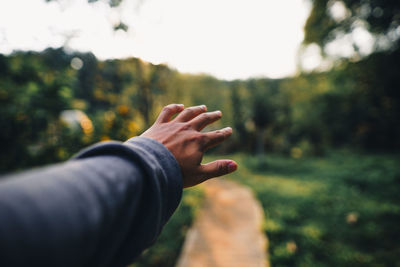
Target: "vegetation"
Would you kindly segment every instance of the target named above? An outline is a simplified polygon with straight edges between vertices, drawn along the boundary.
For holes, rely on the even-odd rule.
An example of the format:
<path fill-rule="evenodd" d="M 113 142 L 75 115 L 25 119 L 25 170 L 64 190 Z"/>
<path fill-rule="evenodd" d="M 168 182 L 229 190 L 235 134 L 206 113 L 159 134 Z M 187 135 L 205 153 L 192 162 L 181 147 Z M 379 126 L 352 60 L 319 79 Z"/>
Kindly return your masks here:
<path fill-rule="evenodd" d="M 400 40 L 392 35 L 400 24 L 400 16 L 399 18 L 400 7 L 399 3 L 395 1 L 369 0 L 364 0 L 360 1 L 354 0 L 338 0 L 334 1 L 326 0 L 312 0 L 312 9 L 305 26 L 305 38 L 304 43 L 308 44 L 312 43 L 316 43 L 324 48 L 330 42 L 341 37 L 346 34 L 351 34 L 357 27 L 361 27 L 368 31 L 372 34 L 379 38 L 387 39 L 386 44 L 382 47 L 377 43 L 374 50 L 397 49 L 400 41 Z M 357 43 L 353 42 L 355 48 L 355 52 L 359 56 Z"/>
<path fill-rule="evenodd" d="M 245 81 L 221 81 L 209 76 L 181 74 L 163 65 L 154 65 L 135 59 L 99 61 L 91 54 L 67 54 L 61 49 L 47 49 L 41 53 L 27 52 L 18 52 L 8 56 L 0 56 L 0 136 L 3 146 L 0 156 L 0 172 L 4 172 L 67 159 L 80 148 L 97 141 L 110 139 L 123 140 L 140 133 L 150 125 L 163 105 L 173 102 L 180 102 L 186 105 L 207 104 L 210 110 L 221 109 L 224 115 L 222 121 L 213 126 L 232 125 L 238 134 L 220 148 L 218 152 L 257 151 L 262 154 L 264 150 L 289 153 L 292 148 L 302 149 L 302 153 L 320 155 L 331 146 L 344 146 L 367 150 L 398 150 L 400 146 L 400 114 L 399 91 L 400 51 L 376 53 L 357 63 L 343 63 L 327 73 L 304 74 L 296 77 L 276 80 L 266 79 L 252 79 Z M 82 110 L 88 117 L 87 121 L 77 120 L 78 127 L 74 127 L 62 117 L 62 110 Z M 82 67 L 77 70 L 73 63 L 81 60 Z M 381 68 L 386 64 L 391 68 Z"/>
<path fill-rule="evenodd" d="M 266 161 L 260 161 L 259 157 L 250 157 L 246 154 L 237 154 L 230 156 L 239 162 L 240 170 L 228 177 L 252 188 L 261 202 L 266 215 L 265 231 L 269 240 L 269 253 L 272 266 L 398 266 L 400 262 L 400 247 L 398 241 L 400 237 L 400 201 L 398 188 L 400 181 L 400 171 L 398 167 L 400 160 L 400 154 L 361 154 L 342 151 L 329 152 L 326 157 L 312 157 L 290 158 L 277 154 L 269 155 Z"/>
<path fill-rule="evenodd" d="M 183 74 L 164 65 L 154 65 L 136 58 L 100 61 L 91 53 L 67 52 L 62 48 L 45 50 L 41 52 L 14 52 L 8 55 L 0 55 L 0 173 L 66 160 L 80 149 L 98 141 L 113 139 L 122 141 L 139 134 L 149 126 L 163 106 L 170 103 L 182 103 L 186 105 L 206 104 L 210 110 L 220 109 L 225 116 L 213 128 L 231 125 L 235 133 L 230 140 L 211 152 L 223 154 L 235 153 L 233 157 L 239 162 L 240 168 L 231 178 L 252 187 L 262 203 L 267 215 L 265 230 L 271 243 L 270 250 L 272 264 L 276 266 L 399 266 L 400 174 L 398 169 L 400 142 L 400 32 L 399 1 L 355 1 L 313 0 L 311 13 L 305 26 L 305 45 L 315 44 L 320 47 L 324 58 L 332 63 L 332 68 L 307 73 L 299 71 L 296 76 L 279 79 L 264 78 L 232 81 L 222 81 L 210 76 Z M 187 227 L 191 224 L 196 208 L 201 202 L 201 192 L 195 191 L 186 192 L 181 206 L 166 227 L 158 242 L 141 257 L 134 266 L 172 266 L 179 252 Z M 347 57 L 330 57 L 325 49 L 330 43 L 361 28 L 371 34 L 374 40 L 374 49 L 369 53 L 363 53 L 357 43 L 352 44 L 355 52 Z M 334 5 L 342 6 L 342 15 L 331 14 Z M 111 6 L 118 6 L 119 1 L 109 1 Z"/>

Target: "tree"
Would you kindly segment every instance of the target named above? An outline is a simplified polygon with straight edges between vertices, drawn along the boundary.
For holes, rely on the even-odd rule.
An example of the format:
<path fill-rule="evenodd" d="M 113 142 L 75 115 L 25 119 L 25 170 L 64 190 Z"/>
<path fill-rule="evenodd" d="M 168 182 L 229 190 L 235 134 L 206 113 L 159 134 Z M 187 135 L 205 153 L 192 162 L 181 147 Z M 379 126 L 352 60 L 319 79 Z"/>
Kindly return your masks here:
<path fill-rule="evenodd" d="M 113 22 L 113 25 L 111 25 L 114 31 L 120 30 L 127 31 L 128 31 L 129 27 L 127 24 L 122 21 L 121 16 L 119 13 L 119 18 L 117 21 Z M 124 0 L 109 0 L 107 1 L 109 6 L 114 9 L 118 8 Z M 73 32 L 71 37 L 71 33 L 67 33 L 66 36 L 66 40 L 68 41 L 74 35 Z M 137 8 L 140 8 L 141 4 L 145 1 L 143 0 L 137 0 Z M 98 0 L 87 0 L 88 3 L 94 3 L 100 1 Z M 60 0 L 58 0 L 43 0 L 46 2 L 56 2 Z"/>
<path fill-rule="evenodd" d="M 231 84 L 231 91 L 230 89 L 231 94 L 232 110 L 232 114 L 233 126 L 237 134 L 238 143 L 243 145 L 243 140 L 247 140 L 248 136 L 247 135 L 247 131 L 245 125 L 246 121 L 245 114 L 246 99 L 242 92 L 243 86 L 240 81 L 233 81 Z"/>
<path fill-rule="evenodd" d="M 365 148 L 384 149 L 397 149 L 400 145 L 395 136 L 399 136 L 400 130 L 399 123 L 397 119 L 400 115 L 400 99 L 398 78 L 395 74 L 400 70 L 400 2 L 395 0 L 363 0 L 359 1 L 351 0 L 312 0 L 313 8 L 305 26 L 305 44 L 317 43 L 325 52 L 330 43 L 346 35 L 353 36 L 360 27 L 369 32 L 375 45 L 368 55 L 359 52 L 360 48 L 354 37 L 348 40 L 354 48 L 354 53 L 348 58 L 344 57 L 327 76 L 331 87 L 330 91 L 318 98 L 320 103 L 318 111 L 322 121 L 328 119 L 333 122 L 326 127 L 330 133 L 329 139 L 335 143 L 341 140 L 348 140 L 352 143 Z M 339 127 L 339 125 L 347 125 L 347 127 Z M 335 104 L 339 99 L 341 103 Z M 342 132 L 347 129 L 347 133 Z"/>
<path fill-rule="evenodd" d="M 277 93 L 277 83 L 272 80 L 255 80 L 253 79 L 248 81 L 248 86 L 251 96 L 251 101 L 250 105 L 252 108 L 252 119 L 254 123 L 256 132 L 256 152 L 261 158 L 264 154 L 265 144 L 265 132 L 267 127 L 272 126 L 274 121 L 276 118 L 276 107 L 273 102 L 273 95 Z"/>
<path fill-rule="evenodd" d="M 400 2 L 396 0 L 328 0 L 312 0 L 313 7 L 305 26 L 305 35 L 304 44 L 315 43 L 324 48 L 330 42 L 344 35 L 353 33 L 357 27 L 362 27 L 376 37 L 375 50 L 384 48 L 378 43 L 384 39 L 386 49 L 397 49 L 399 45 L 400 39 L 399 26 L 400 28 Z M 357 51 L 358 44 L 353 41 L 353 45 Z"/>
<path fill-rule="evenodd" d="M 112 7 L 116 7 L 120 5 L 123 0 L 108 0 L 108 4 Z M 100 0 L 87 0 L 88 3 L 92 3 L 97 2 Z M 59 0 L 44 0 L 47 2 L 52 2 L 57 1 Z"/>

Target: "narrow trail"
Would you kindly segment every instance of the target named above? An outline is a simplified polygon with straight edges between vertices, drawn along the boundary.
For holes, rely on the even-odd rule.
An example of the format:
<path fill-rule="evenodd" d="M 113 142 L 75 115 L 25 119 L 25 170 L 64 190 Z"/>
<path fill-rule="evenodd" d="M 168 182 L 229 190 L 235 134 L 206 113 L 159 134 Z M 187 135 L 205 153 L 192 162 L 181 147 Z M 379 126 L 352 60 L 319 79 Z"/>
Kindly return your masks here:
<path fill-rule="evenodd" d="M 205 191 L 205 198 L 203 206 L 199 212 L 194 224 L 188 232 L 184 245 L 182 253 L 176 267 L 264 267 L 269 266 L 266 252 L 267 244 L 267 240 L 261 229 L 263 217 L 263 211 L 260 204 L 254 197 L 250 189 L 236 183 L 222 179 L 215 179 L 207 181 L 204 185 Z"/>

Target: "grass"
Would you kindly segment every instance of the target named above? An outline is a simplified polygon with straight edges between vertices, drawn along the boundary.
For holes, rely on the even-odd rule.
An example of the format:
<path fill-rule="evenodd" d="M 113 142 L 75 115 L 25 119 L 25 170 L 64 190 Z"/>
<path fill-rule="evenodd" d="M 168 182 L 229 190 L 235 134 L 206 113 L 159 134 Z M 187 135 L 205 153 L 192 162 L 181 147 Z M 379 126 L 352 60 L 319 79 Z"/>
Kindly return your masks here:
<path fill-rule="evenodd" d="M 345 152 L 333 152 L 322 158 L 302 158 L 296 159 L 278 155 L 269 155 L 261 160 L 247 154 L 236 154 L 225 157 L 235 159 L 239 164 L 239 170 L 228 177 L 252 188 L 263 207 L 266 215 L 264 229 L 269 241 L 269 253 L 272 266 L 400 266 L 400 155 L 368 155 Z M 133 266 L 174 266 L 181 249 L 187 229 L 191 225 L 202 198 L 201 188 L 185 190 L 182 203 L 165 228 L 157 243 L 143 254 Z M 221 157 L 209 156 L 204 161 L 210 161 Z"/>
<path fill-rule="evenodd" d="M 272 154 L 265 159 L 239 154 L 230 156 L 240 164 L 240 170 L 229 177 L 252 188 L 262 204 L 266 215 L 265 230 L 270 242 L 269 254 L 272 266 L 400 266 L 400 157 L 396 155 L 365 155 L 342 152 L 330 153 L 325 158 L 312 158 L 294 159 Z"/>

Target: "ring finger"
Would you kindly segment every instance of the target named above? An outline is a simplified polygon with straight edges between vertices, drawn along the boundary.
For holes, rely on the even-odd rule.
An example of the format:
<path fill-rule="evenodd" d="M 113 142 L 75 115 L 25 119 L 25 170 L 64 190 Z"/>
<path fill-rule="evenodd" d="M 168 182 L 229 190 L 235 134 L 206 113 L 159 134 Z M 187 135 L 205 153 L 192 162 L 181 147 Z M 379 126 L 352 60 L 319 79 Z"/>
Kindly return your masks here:
<path fill-rule="evenodd" d="M 190 124 L 193 128 L 199 131 L 200 131 L 206 127 L 208 125 L 218 120 L 222 117 L 222 115 L 221 111 L 213 111 L 215 112 L 210 112 L 204 113 L 198 116 L 191 121 Z"/>

